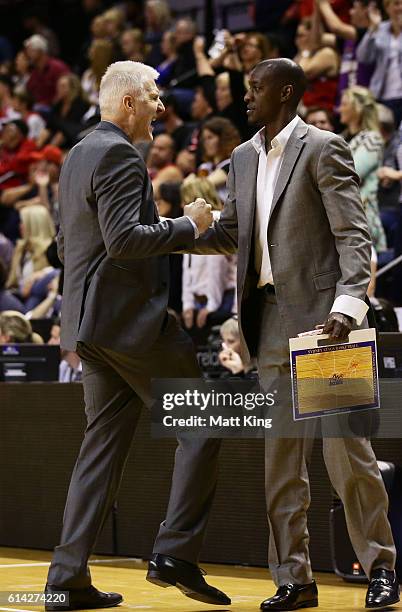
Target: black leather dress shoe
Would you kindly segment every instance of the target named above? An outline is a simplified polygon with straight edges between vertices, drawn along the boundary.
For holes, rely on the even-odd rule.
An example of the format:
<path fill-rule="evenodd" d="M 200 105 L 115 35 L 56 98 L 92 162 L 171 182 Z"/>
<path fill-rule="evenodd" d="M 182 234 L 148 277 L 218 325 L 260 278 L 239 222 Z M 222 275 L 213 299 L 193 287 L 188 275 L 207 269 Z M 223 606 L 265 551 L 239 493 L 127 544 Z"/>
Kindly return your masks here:
<path fill-rule="evenodd" d="M 91 586 L 85 589 L 65 589 L 51 585 L 46 585 L 45 590 L 45 611 L 55 611 L 82 610 L 115 607 L 123 601 L 122 595 L 112 592 L 102 592 Z M 69 599 L 68 604 L 63 598 L 62 593 L 68 593 Z"/>
<path fill-rule="evenodd" d="M 383 608 L 392 605 L 400 601 L 399 592 L 399 584 L 395 572 L 379 568 L 372 572 L 366 596 L 366 608 Z"/>
<path fill-rule="evenodd" d="M 273 610 L 280 611 L 288 611 L 303 608 L 318 607 L 318 592 L 315 580 L 314 582 L 305 585 L 295 584 L 287 584 L 279 587 L 275 596 L 269 598 L 261 603 L 260 608 L 265 612 Z"/>
<path fill-rule="evenodd" d="M 203 576 L 205 573 L 197 565 L 160 554 L 154 554 L 149 562 L 148 571 L 146 578 L 148 581 L 162 587 L 176 586 L 182 593 L 188 597 L 208 604 L 225 605 L 231 604 L 231 600 L 221 591 L 207 584 Z"/>

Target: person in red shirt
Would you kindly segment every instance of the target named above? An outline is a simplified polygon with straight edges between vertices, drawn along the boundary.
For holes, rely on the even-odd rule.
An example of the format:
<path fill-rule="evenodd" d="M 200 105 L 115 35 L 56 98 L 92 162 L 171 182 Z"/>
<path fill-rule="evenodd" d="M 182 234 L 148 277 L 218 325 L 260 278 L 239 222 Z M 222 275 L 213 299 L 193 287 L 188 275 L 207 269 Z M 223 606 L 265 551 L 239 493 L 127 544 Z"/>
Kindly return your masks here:
<path fill-rule="evenodd" d="M 23 184 L 27 178 L 32 152 L 36 150 L 36 145 L 34 141 L 27 138 L 28 127 L 23 120 L 12 120 L 4 126 L 1 136 L 2 144 L 0 151 L 0 190 Z"/>
<path fill-rule="evenodd" d="M 36 34 L 24 41 L 25 49 L 29 60 L 32 67 L 32 71 L 26 86 L 27 90 L 31 94 L 35 101 L 36 105 L 49 107 L 53 104 L 56 94 L 56 85 L 59 78 L 64 75 L 70 72 L 69 67 L 62 61 L 48 55 L 48 44 L 46 39 L 40 35 Z"/>

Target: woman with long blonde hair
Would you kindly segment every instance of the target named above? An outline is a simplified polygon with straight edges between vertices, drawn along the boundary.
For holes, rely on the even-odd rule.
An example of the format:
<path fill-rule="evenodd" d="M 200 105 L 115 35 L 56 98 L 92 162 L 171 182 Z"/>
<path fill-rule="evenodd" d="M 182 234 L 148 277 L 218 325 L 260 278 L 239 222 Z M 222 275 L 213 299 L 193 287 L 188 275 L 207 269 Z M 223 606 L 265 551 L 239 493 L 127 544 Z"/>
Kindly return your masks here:
<path fill-rule="evenodd" d="M 17 241 L 12 260 L 6 288 L 17 290 L 24 301 L 27 310 L 33 309 L 47 296 L 47 286 L 58 273 L 49 264 L 46 254 L 47 249 L 55 237 L 56 233 L 53 221 L 48 210 L 43 205 L 33 205 L 20 210 L 22 238 Z"/>
<path fill-rule="evenodd" d="M 383 141 L 381 136 L 376 101 L 371 91 L 361 86 L 355 86 L 345 90 L 342 96 L 339 110 L 341 122 L 347 127 L 344 136 L 349 143 L 357 172 L 360 179 L 360 190 L 363 203 L 365 208 L 372 240 L 376 251 L 380 252 L 387 249 L 386 238 L 379 212 L 377 196 L 378 186 L 377 170 L 382 166 L 383 152 Z"/>
<path fill-rule="evenodd" d="M 26 343 L 43 344 L 43 340 L 41 336 L 33 331 L 29 320 L 20 312 L 11 310 L 0 313 L 0 344 L 9 343 L 16 343 L 14 344 Z"/>
<path fill-rule="evenodd" d="M 101 79 L 107 68 L 113 61 L 114 49 L 112 42 L 106 39 L 94 39 L 92 42 L 88 51 L 88 57 L 90 61 L 90 66 L 83 74 L 81 80 L 81 87 L 88 100 L 92 106 L 97 107 L 99 102 L 99 91 Z"/>

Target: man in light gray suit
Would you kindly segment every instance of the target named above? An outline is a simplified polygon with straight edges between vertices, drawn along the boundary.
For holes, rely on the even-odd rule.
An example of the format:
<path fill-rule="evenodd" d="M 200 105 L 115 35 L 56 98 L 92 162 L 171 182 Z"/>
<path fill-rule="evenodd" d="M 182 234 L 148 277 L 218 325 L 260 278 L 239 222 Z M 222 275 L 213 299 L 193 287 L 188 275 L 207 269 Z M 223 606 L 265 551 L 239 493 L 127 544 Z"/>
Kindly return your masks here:
<path fill-rule="evenodd" d="M 61 539 L 50 566 L 46 591 L 46 610 L 102 608 L 115 606 L 123 600 L 119 593 L 102 593 L 91 584 L 88 560 L 100 531 L 116 497 L 142 405 L 150 400 L 151 377 L 199 377 L 200 373 L 192 343 L 173 316 L 168 316 L 169 264 L 167 253 L 193 247 L 196 236 L 206 230 L 212 221 L 211 207 L 200 200 L 184 208 L 184 218 L 160 221 L 153 198 L 152 187 L 145 164 L 133 142 L 153 139 L 151 123 L 164 108 L 154 79 L 159 75 L 153 68 L 136 62 L 127 61 L 111 64 L 102 79 L 100 89 L 100 105 L 102 120 L 95 130 L 72 149 L 64 162 L 60 179 L 60 230 L 58 238 L 59 254 L 65 269 L 61 327 L 61 346 L 68 350 L 77 351 L 82 361 L 87 429 L 72 476 L 65 509 Z M 199 550 L 215 488 L 219 441 L 181 437 L 176 453 L 174 497 L 181 510 L 173 519 L 179 531 L 185 526 L 190 530 L 193 547 Z M 154 574 L 148 578 L 158 584 L 177 585 L 186 596 L 212 604 L 229 604 L 230 600 L 224 593 L 207 584 L 196 562 L 196 555 L 179 534 L 181 553 L 171 557 L 172 545 L 166 545 L 154 561 Z M 69 602 L 64 605 L 56 596 L 59 590 L 69 591 Z"/>
<path fill-rule="evenodd" d="M 319 325 L 335 340 L 345 339 L 352 327 L 364 325 L 367 308 L 364 300 L 370 277 L 371 242 L 359 192 L 359 184 L 347 143 L 341 137 L 305 124 L 296 114 L 298 104 L 305 90 L 306 80 L 302 69 L 289 59 L 263 61 L 252 71 L 246 99 L 250 121 L 264 126 L 254 137 L 234 150 L 228 180 L 229 195 L 219 221 L 196 241 L 195 253 L 238 253 L 238 306 L 243 359 L 257 358 L 259 376 L 263 386 L 278 378 L 290 380 L 289 338 Z M 291 610 L 318 605 L 317 587 L 313 580 L 308 550 L 307 511 L 310 499 L 307 465 L 311 451 L 311 441 L 305 437 L 266 440 L 266 490 L 268 521 L 270 528 L 269 561 L 271 572 L 278 589 L 276 595 L 261 603 L 261 610 Z M 366 607 L 382 607 L 399 601 L 399 592 L 394 570 L 395 549 L 387 514 L 387 496 L 370 442 L 364 438 L 328 438 L 324 439 L 324 458 L 331 481 L 344 504 L 348 529 L 356 553 L 370 581 L 366 599 Z M 154 550 L 163 544 L 165 535 L 162 525 Z M 291 412 L 291 407 L 281 405 L 278 410 Z"/>

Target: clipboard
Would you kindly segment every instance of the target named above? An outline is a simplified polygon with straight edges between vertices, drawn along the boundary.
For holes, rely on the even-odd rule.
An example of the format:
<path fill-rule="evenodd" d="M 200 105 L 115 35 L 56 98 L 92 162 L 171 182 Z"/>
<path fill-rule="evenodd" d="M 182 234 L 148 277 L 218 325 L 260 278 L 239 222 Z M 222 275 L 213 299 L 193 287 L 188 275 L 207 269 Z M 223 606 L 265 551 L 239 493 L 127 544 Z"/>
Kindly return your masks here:
<path fill-rule="evenodd" d="M 293 414 L 295 421 L 303 419 L 322 417 L 329 415 L 379 408 L 380 404 L 377 359 L 376 332 L 374 328 L 351 331 L 346 342 L 329 342 L 329 336 L 322 334 L 289 339 L 292 388 Z"/>

